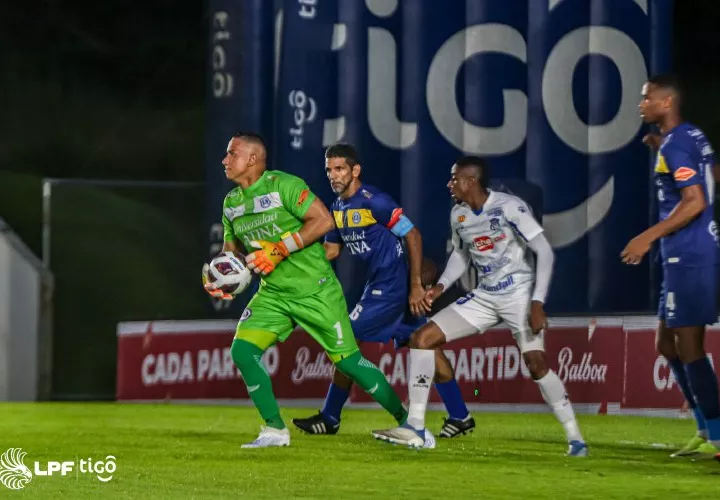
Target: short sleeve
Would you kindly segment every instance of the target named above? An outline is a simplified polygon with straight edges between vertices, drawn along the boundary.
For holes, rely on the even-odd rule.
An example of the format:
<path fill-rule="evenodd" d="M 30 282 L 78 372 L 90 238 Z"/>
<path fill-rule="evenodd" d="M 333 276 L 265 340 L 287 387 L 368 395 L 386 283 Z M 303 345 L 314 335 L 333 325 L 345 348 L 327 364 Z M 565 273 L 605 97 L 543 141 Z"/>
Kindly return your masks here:
<path fill-rule="evenodd" d="M 376 221 L 381 224 L 387 227 L 391 227 L 393 222 L 396 222 L 402 214 L 402 208 L 389 196 L 385 194 L 376 194 L 366 200 L 366 205 L 371 211 Z"/>
<path fill-rule="evenodd" d="M 507 222 L 518 235 L 526 241 L 529 241 L 539 234 L 543 232 L 542 226 L 537 222 L 527 204 L 520 200 L 512 200 L 502 209 Z"/>
<path fill-rule="evenodd" d="M 662 155 L 661 162 L 664 161 L 666 166 L 673 178 L 677 187 L 682 188 L 703 183 L 702 175 L 698 175 L 697 165 L 693 161 L 690 153 L 687 149 L 677 142 L 673 141 L 663 147 L 660 154 Z"/>
<path fill-rule="evenodd" d="M 278 190 L 280 194 L 281 201 L 285 209 L 289 211 L 292 215 L 299 219 L 303 218 L 307 212 L 310 206 L 316 198 L 315 194 L 311 192 L 305 181 L 298 177 L 290 175 L 284 175 L 279 180 Z"/>
<path fill-rule="evenodd" d="M 402 208 L 389 196 L 385 194 L 378 194 L 367 200 L 366 206 L 369 206 L 375 220 L 389 229 L 392 233 L 401 238 L 405 237 L 415 226 L 404 213 Z"/>

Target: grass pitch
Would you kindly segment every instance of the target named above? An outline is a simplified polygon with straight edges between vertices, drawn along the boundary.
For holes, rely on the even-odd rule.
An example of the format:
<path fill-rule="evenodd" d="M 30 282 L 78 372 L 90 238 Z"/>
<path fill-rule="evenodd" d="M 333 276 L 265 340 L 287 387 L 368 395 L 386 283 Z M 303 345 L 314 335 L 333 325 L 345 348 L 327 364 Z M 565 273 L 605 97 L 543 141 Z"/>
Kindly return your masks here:
<path fill-rule="evenodd" d="M 669 459 L 670 451 L 684 443 L 694 431 L 691 421 L 609 416 L 579 416 L 580 423 L 591 448 L 591 458 L 566 459 L 562 430 L 551 415 L 475 414 L 478 428 L 472 435 L 438 442 L 438 449 L 415 451 L 374 441 L 369 430 L 392 426 L 393 420 L 382 411 L 346 409 L 340 434 L 333 436 L 307 436 L 291 427 L 292 447 L 279 449 L 241 450 L 239 444 L 255 439 L 261 422 L 252 407 L 97 404 L 5 404 L 0 404 L 0 454 L 9 448 L 21 448 L 27 453 L 24 462 L 33 472 L 32 480 L 15 492 L 0 485 L 1 498 L 205 498 L 302 499 L 409 498 L 415 499 L 506 498 L 552 499 L 567 498 L 720 498 L 720 462 Z M 110 482 L 98 482 L 96 475 L 77 472 L 77 459 L 102 460 L 108 455 L 115 455 L 117 467 Z M 33 471 L 36 460 L 44 471 L 48 461 L 76 461 L 75 470 L 68 475 L 38 476 Z M 310 414 L 316 410 L 294 409 L 284 411 L 285 420 Z M 428 424 L 437 435 L 442 414 L 430 413 Z"/>

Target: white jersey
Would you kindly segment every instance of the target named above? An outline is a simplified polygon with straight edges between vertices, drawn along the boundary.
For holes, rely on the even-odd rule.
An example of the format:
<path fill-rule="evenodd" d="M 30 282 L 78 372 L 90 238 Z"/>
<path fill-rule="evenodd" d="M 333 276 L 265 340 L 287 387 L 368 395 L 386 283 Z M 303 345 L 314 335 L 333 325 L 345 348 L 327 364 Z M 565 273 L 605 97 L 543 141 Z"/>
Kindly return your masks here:
<path fill-rule="evenodd" d="M 535 281 L 534 255 L 525 243 L 543 232 L 543 228 L 534 218 L 530 209 L 524 201 L 517 197 L 496 191 L 491 191 L 482 209 L 476 212 L 468 205 L 464 203 L 456 205 L 451 212 L 452 243 L 455 249 L 469 256 L 478 273 L 478 281 L 477 290 L 494 294 L 502 294 L 514 292 L 518 287 L 525 288 Z"/>

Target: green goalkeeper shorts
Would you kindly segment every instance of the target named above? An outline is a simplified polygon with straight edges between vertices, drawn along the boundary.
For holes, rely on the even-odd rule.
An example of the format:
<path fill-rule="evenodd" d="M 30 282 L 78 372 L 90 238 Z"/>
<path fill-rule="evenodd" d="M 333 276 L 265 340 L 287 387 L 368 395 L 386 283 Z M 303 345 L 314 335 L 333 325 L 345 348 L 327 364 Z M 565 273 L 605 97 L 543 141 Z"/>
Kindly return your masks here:
<path fill-rule="evenodd" d="M 321 345 L 333 362 L 337 362 L 354 353 L 358 348 L 352 329 L 342 288 L 336 278 L 331 278 L 321 285 L 316 292 L 310 295 L 296 298 L 282 297 L 261 288 L 250 301 L 242 315 L 237 327 L 235 338 L 247 341 L 264 350 L 277 341 L 284 341 L 289 337 L 296 325 L 300 326 Z"/>

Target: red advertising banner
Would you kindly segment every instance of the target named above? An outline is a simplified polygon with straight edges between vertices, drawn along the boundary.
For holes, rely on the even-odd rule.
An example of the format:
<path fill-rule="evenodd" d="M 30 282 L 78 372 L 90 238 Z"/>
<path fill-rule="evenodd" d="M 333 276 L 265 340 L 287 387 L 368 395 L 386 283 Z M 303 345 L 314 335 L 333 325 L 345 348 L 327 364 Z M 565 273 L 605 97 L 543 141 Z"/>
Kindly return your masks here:
<path fill-rule="evenodd" d="M 236 323 L 232 321 L 186 321 L 180 322 L 155 322 L 121 323 L 118 329 L 117 400 L 127 400 L 248 399 L 245 385 L 232 360 L 231 347 Z M 322 349 L 305 333 L 295 333 L 285 342 L 269 348 L 263 357 L 264 364 L 272 379 L 276 397 L 282 399 L 320 399 L 325 396 L 334 368 Z"/>
<path fill-rule="evenodd" d="M 233 363 L 230 348 L 235 328 L 235 321 L 161 321 L 121 323 L 118 327 L 117 400 L 240 400 L 248 398 L 245 386 Z M 625 352 L 628 342 L 621 318 L 574 319 L 553 320 L 546 336 L 546 350 L 549 364 L 566 384 L 573 403 L 597 406 L 609 404 L 619 407 L 624 398 L 626 361 Z M 446 345 L 445 351 L 454 369 L 465 400 L 475 409 L 494 404 L 504 410 L 543 404 L 538 388 L 530 377 L 519 350 L 507 329 L 499 328 Z M 297 331 L 287 341 L 269 348 L 263 359 L 272 380 L 276 397 L 285 401 L 320 400 L 325 396 L 334 368 L 320 347 L 306 334 Z M 376 364 L 403 399 L 407 395 L 408 353 L 407 348 L 396 351 L 391 345 L 367 344 L 363 348 L 364 355 Z M 355 386 L 350 399 L 355 403 L 370 403 L 373 399 Z M 649 359 L 654 353 L 652 343 L 638 345 Z M 440 400 L 434 389 L 430 399 L 437 404 Z M 639 339 L 644 335 L 633 330 L 632 337 Z M 650 400 L 645 407 L 653 407 Z"/>
<path fill-rule="evenodd" d="M 678 414 L 685 404 L 665 359 L 656 354 L 654 343 L 656 320 L 650 317 L 625 317 L 621 318 L 569 318 L 552 320 L 545 338 L 548 363 L 565 383 L 570 397 L 579 412 L 640 413 Z M 246 387 L 233 362 L 230 349 L 235 329 L 235 321 L 161 321 L 121 323 L 118 327 L 117 400 L 248 400 Z M 531 380 L 519 350 L 507 328 L 499 328 L 445 346 L 445 352 L 453 366 L 465 400 L 475 410 L 520 411 L 544 406 L 536 384 Z M 272 380 L 275 394 L 285 404 L 318 404 L 325 396 L 335 368 L 320 347 L 304 332 L 296 332 L 287 341 L 269 348 L 262 359 Z M 407 396 L 408 352 L 406 348 L 396 351 L 391 345 L 367 344 L 363 346 L 364 355 L 377 365 L 402 398 Z M 720 359 L 720 327 L 715 326 L 708 329 L 706 344 L 711 361 Z M 353 387 L 351 403 L 368 404 L 373 400 L 358 387 Z M 441 402 L 434 389 L 431 394 L 431 403 Z"/>
<path fill-rule="evenodd" d="M 564 382 L 573 401 L 579 403 L 597 403 L 620 402 L 622 397 L 623 359 L 624 334 L 621 324 L 589 327 L 588 320 L 573 322 L 578 326 L 557 326 L 550 329 L 546 335 L 546 350 L 548 362 Z M 498 329 L 457 341 L 445 346 L 445 352 L 454 368 L 463 396 L 468 403 L 517 404 L 543 403 L 539 390 L 532 380 L 518 348 L 508 330 Z M 396 351 L 389 345 L 371 344 L 363 347 L 364 355 L 380 368 L 401 397 L 407 397 L 407 348 Z M 371 402 L 371 398 L 360 389 L 354 388 L 351 399 L 356 402 Z M 440 402 L 439 395 L 433 389 L 431 396 L 431 402 Z"/>
<path fill-rule="evenodd" d="M 666 359 L 655 352 L 655 331 L 646 324 L 631 324 L 626 325 L 626 376 L 624 380 L 624 391 L 622 403 L 623 408 L 666 409 L 678 409 L 684 407 L 684 399 L 678 387 Z M 708 329 L 705 341 L 706 352 L 715 366 L 720 358 L 720 328 L 716 325 Z"/>

